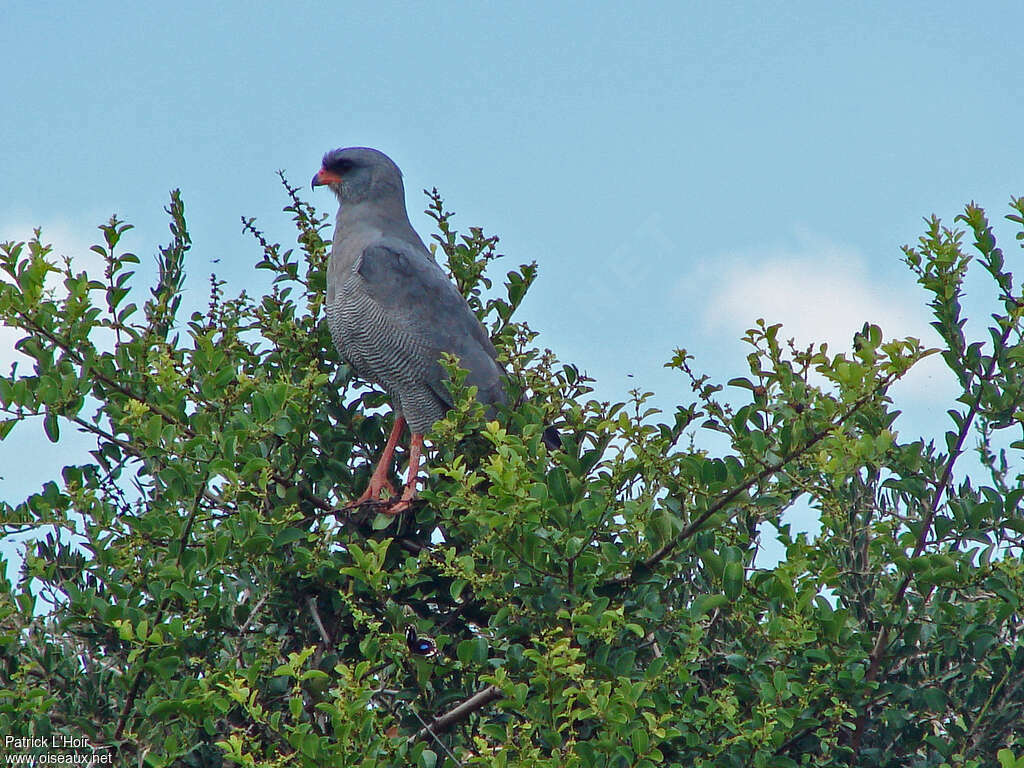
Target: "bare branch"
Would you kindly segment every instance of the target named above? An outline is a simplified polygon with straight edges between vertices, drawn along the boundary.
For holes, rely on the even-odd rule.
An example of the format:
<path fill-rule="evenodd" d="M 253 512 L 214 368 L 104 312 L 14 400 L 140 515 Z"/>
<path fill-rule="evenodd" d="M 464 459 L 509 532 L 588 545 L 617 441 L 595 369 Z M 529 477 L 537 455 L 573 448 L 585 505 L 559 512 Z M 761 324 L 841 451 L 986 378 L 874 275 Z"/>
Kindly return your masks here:
<path fill-rule="evenodd" d="M 310 610 L 315 623 L 325 644 L 328 648 L 332 645 L 332 641 L 322 622 L 321 618 L 316 607 L 316 602 L 314 597 L 310 596 L 307 599 L 307 604 Z"/>
<path fill-rule="evenodd" d="M 407 742 L 411 745 L 429 736 L 433 736 L 448 729 L 453 725 L 465 719 L 471 714 L 503 696 L 497 687 L 490 685 L 480 691 L 445 714 L 436 717 L 430 722 L 410 737 Z"/>

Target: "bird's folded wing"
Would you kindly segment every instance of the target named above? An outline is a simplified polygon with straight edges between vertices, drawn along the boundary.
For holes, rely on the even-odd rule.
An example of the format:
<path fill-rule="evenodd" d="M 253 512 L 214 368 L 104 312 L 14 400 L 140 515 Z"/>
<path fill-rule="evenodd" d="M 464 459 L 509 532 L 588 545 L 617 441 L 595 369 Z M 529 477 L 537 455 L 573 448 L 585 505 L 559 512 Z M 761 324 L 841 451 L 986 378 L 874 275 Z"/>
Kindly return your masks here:
<path fill-rule="evenodd" d="M 468 371 L 467 384 L 477 386 L 483 402 L 505 400 L 499 379 L 501 371 L 496 362 L 497 353 L 486 332 L 462 296 L 437 263 L 426 254 L 398 239 L 385 238 L 364 249 L 356 265 L 356 270 L 364 282 L 364 290 L 381 308 L 397 332 L 414 336 L 431 348 L 436 359 L 445 351 L 459 356 L 462 367 Z M 443 384 L 444 374 L 440 365 L 431 366 L 430 387 L 447 402 L 451 399 Z"/>

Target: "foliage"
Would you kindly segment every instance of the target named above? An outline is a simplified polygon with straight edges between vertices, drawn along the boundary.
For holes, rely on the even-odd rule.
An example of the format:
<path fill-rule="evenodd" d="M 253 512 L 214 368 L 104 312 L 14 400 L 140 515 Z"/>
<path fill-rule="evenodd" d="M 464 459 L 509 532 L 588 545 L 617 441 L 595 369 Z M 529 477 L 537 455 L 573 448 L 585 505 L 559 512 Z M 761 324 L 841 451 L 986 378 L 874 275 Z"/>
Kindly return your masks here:
<path fill-rule="evenodd" d="M 720 386 L 699 373 L 683 349 L 670 362 L 692 386 L 694 397 L 665 418 L 639 389 L 625 404 L 594 401 L 587 376 L 533 346 L 534 332 L 512 318 L 537 272 L 533 264 L 508 271 L 500 298 L 491 289 L 497 238 L 456 233 L 436 191 L 429 195 L 437 252 L 494 336 L 507 365 L 517 405 L 489 424 L 452 368 L 458 404 L 435 428 L 425 504 L 399 519 L 348 514 L 341 508 L 363 488 L 391 424 L 383 395 L 337 359 L 323 320 L 327 223 L 285 183 L 299 248 L 285 250 L 245 220 L 274 283 L 270 296 L 227 295 L 226 284 L 212 277 L 208 310 L 178 318 L 189 237 L 179 194 L 170 196 L 171 242 L 159 252 L 159 279 L 139 308 L 133 256 L 119 247 L 128 225 L 115 217 L 101 227 L 102 277 L 57 264 L 39 237 L 1 248 L 0 315 L 33 367 L 0 378 L 1 435 L 11 440 L 37 422 L 55 443 L 72 427 L 96 437 L 89 462 L 67 467 L 23 503 L 2 505 L 3 535 L 33 532 L 20 578 L 0 586 L 0 733 L 17 737 L 72 736 L 115 752 L 115 764 L 149 766 L 761 766 L 1003 766 L 1023 764 L 1024 669 L 1020 439 L 1000 450 L 996 436 L 1022 423 L 1022 301 L 983 211 L 972 203 L 958 219 L 973 239 L 974 258 L 962 246 L 963 233 L 930 219 L 925 235 L 903 255 L 929 296 L 945 362 L 960 384 L 944 446 L 898 435 L 888 387 L 930 352 L 915 339 L 889 340 L 868 323 L 846 353 L 784 344 L 780 327 L 761 321 L 747 333 L 749 375 Z M 979 263 L 999 293 L 988 337 L 968 339 L 960 303 L 965 277 Z M 794 533 L 781 516 L 799 500 L 820 512 L 821 535 Z M 787 548 L 784 561 L 768 568 L 754 560 L 772 525 Z M 960 468 L 969 439 L 976 440 L 988 477 L 971 479 Z M 548 453 L 540 433 L 552 417 L 561 424 L 563 447 Z M 437 647 L 434 655 L 411 652 L 408 636 Z M 1014 200 L 1011 220 L 1024 226 L 1024 200 Z"/>

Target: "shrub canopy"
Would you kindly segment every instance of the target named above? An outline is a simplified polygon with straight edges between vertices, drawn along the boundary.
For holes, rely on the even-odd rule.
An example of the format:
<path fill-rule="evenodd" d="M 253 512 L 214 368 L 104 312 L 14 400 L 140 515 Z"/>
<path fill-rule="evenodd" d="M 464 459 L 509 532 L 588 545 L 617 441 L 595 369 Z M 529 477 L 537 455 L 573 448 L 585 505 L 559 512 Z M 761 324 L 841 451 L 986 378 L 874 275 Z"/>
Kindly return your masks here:
<path fill-rule="evenodd" d="M 437 253 L 501 350 L 515 405 L 489 423 L 452 366 L 457 406 L 432 431 L 431 475 L 417 511 L 395 519 L 341 509 L 363 488 L 390 426 L 384 395 L 338 360 L 323 319 L 327 222 L 285 182 L 298 247 L 283 248 L 245 220 L 274 289 L 266 296 L 235 295 L 213 276 L 207 311 L 179 317 L 189 238 L 180 195 L 170 195 L 171 241 L 159 251 L 157 283 L 145 294 L 133 278 L 138 259 L 119 245 L 129 225 L 114 217 L 101 227 L 104 274 L 84 274 L 56 261 L 40 237 L 0 248 L 0 320 L 20 334 L 17 349 L 32 359 L 0 379 L 1 436 L 14 441 L 39 424 L 54 443 L 76 429 L 96 438 L 90 461 L 55 470 L 53 479 L 21 503 L 1 503 L 2 536 L 32 533 L 18 579 L 0 582 L 0 734 L 36 742 L 7 742 L 7 753 L 55 753 L 58 736 L 77 738 L 124 766 L 681 766 L 1024 766 L 1024 652 L 1020 429 L 1024 399 L 1023 301 L 982 209 L 970 204 L 951 230 L 932 217 L 918 243 L 902 251 L 929 301 L 942 347 L 928 350 L 916 339 L 887 339 L 869 322 L 844 352 L 786 344 L 781 327 L 760 320 L 747 334 L 749 374 L 721 386 L 700 373 L 682 348 L 670 360 L 694 394 L 667 415 L 651 408 L 646 390 L 616 404 L 594 400 L 587 376 L 533 345 L 534 333 L 514 316 L 537 272 L 533 263 L 509 270 L 495 287 L 496 239 L 475 228 L 459 235 L 436 190 L 429 195 Z M 889 387 L 927 354 L 940 354 L 959 384 L 941 444 L 897 433 Z M 989 275 L 992 319 L 986 334 L 968 339 L 960 301 L 971 270 Z M 820 515 L 820 535 L 794 532 L 781 516 L 799 502 Z M 777 529 L 786 557 L 770 568 L 757 559 L 760 541 Z M 540 433 L 552 419 L 562 428 L 563 448 L 547 452 Z M 1010 219 L 1024 228 L 1024 200 L 1013 200 Z"/>

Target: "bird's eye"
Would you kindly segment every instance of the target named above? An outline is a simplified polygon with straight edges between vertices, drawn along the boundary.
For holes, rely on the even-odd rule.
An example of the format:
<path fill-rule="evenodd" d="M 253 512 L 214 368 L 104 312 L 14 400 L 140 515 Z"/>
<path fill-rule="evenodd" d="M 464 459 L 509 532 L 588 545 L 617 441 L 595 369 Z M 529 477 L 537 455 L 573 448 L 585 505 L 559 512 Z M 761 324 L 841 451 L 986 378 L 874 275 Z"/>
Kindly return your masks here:
<path fill-rule="evenodd" d="M 325 165 L 326 169 L 338 174 L 343 174 L 351 170 L 354 164 L 352 160 L 345 158 L 342 158 L 334 160 Z"/>

